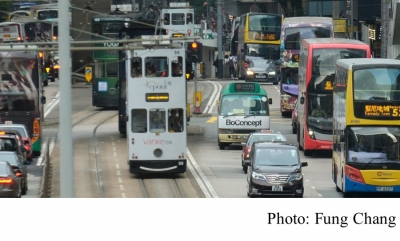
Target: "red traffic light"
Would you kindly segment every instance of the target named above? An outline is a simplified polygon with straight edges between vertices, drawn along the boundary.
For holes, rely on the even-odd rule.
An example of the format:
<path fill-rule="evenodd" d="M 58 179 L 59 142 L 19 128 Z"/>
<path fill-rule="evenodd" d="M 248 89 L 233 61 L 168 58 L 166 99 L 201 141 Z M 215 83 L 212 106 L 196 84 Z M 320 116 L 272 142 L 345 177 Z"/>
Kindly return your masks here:
<path fill-rule="evenodd" d="M 192 42 L 191 44 L 191 48 L 194 49 L 198 49 L 198 45 L 197 42 Z"/>

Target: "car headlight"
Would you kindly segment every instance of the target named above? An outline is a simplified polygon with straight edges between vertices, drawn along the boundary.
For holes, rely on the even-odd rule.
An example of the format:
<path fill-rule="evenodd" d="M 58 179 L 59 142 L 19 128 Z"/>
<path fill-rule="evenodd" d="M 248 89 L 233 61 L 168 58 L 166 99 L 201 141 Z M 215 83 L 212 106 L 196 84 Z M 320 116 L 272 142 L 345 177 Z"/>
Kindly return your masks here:
<path fill-rule="evenodd" d="M 219 129 L 219 134 L 231 134 L 232 132 L 232 130 L 230 129 Z"/>
<path fill-rule="evenodd" d="M 254 73 L 251 69 L 247 69 L 246 74 L 249 75 L 253 75 Z"/>
<path fill-rule="evenodd" d="M 302 173 L 294 173 L 291 175 L 291 179 L 294 180 L 296 180 L 297 181 L 302 179 L 303 175 Z"/>
<path fill-rule="evenodd" d="M 258 180 L 265 180 L 265 178 L 262 174 L 254 172 L 252 172 L 252 178 Z"/>

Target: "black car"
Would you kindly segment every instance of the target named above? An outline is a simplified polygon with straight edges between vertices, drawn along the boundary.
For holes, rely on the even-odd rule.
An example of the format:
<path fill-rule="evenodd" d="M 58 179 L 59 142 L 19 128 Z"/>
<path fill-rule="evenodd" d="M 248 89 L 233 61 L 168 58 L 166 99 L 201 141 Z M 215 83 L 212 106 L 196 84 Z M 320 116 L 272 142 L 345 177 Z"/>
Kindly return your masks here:
<path fill-rule="evenodd" d="M 255 142 L 252 146 L 250 154 L 250 162 L 247 176 L 248 188 L 247 193 L 248 197 L 261 196 L 285 196 L 298 197 L 302 198 L 304 193 L 303 178 L 302 167 L 308 166 L 308 162 L 300 162 L 299 152 L 297 147 L 293 144 L 283 143 L 259 142 Z"/>
<path fill-rule="evenodd" d="M 12 166 L 7 162 L 5 161 L 0 161 L 0 197 L 13 198 L 20 198 L 21 196 L 21 180 L 17 175 L 21 174 L 16 170 L 13 170 Z"/>
<path fill-rule="evenodd" d="M 27 172 L 27 167 L 24 163 L 24 161 L 20 159 L 18 155 L 17 156 L 15 152 L 9 151 L 1 151 L 0 154 L 0 161 L 6 161 L 10 164 L 13 169 L 20 172 L 21 173 L 20 177 L 21 181 L 21 195 L 25 195 L 28 189 Z"/>

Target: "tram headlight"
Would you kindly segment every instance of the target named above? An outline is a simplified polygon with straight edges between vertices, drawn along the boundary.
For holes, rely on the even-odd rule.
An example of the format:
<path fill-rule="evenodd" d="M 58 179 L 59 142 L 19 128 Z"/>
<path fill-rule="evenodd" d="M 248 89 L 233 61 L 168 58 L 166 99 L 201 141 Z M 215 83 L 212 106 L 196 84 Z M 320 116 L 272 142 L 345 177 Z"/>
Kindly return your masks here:
<path fill-rule="evenodd" d="M 163 153 L 163 151 L 159 148 L 158 148 L 154 150 L 153 153 L 155 157 L 161 157 Z"/>
<path fill-rule="evenodd" d="M 309 127 L 308 133 L 309 137 L 315 140 L 316 139 L 315 136 L 315 132 L 311 129 Z"/>

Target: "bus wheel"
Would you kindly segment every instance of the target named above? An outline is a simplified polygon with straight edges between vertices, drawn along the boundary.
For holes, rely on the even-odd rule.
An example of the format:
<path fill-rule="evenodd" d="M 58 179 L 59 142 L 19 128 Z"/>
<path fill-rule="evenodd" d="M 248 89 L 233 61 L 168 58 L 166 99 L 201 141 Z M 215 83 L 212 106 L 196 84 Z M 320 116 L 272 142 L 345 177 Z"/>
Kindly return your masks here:
<path fill-rule="evenodd" d="M 304 155 L 307 156 L 311 156 L 312 155 L 312 151 L 308 150 L 304 150 Z"/>
<path fill-rule="evenodd" d="M 225 143 L 221 143 L 219 139 L 218 140 L 218 145 L 220 150 L 224 150 L 226 146 L 226 144 Z"/>

